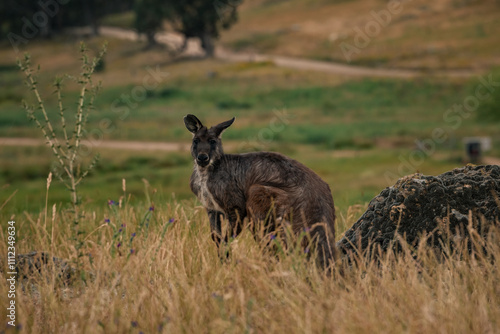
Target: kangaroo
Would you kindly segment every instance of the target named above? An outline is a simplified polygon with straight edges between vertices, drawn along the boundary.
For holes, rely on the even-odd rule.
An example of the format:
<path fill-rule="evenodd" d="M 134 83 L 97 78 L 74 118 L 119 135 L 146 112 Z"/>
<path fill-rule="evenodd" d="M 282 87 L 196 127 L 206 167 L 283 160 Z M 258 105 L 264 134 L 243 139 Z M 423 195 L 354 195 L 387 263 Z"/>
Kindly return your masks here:
<path fill-rule="evenodd" d="M 334 258 L 335 225 L 335 207 L 329 186 L 313 171 L 297 161 L 278 153 L 268 152 L 259 152 L 240 154 L 224 154 L 220 135 L 234 122 L 234 118 L 209 128 L 203 125 L 196 116 L 189 114 L 184 117 L 185 126 L 193 135 L 191 153 L 194 160 L 194 168 L 190 181 L 191 190 L 207 210 L 213 239 L 219 247 L 223 240 L 227 243 L 227 235 L 222 237 L 221 226 L 222 220 L 226 220 L 233 235 L 237 235 L 242 231 L 244 218 L 248 218 L 253 224 L 262 223 L 266 233 L 275 233 L 279 228 L 278 224 L 285 222 L 291 224 L 292 231 L 297 235 L 303 231 L 309 231 L 311 239 L 316 245 L 319 265 L 326 268 Z M 257 232 L 254 224 L 254 237 Z"/>

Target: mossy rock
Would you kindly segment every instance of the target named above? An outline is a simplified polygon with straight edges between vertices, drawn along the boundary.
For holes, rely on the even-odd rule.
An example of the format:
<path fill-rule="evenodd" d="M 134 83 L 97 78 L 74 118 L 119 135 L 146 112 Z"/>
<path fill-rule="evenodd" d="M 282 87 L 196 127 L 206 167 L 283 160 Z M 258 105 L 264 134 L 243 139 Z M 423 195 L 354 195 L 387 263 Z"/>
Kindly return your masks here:
<path fill-rule="evenodd" d="M 500 166 L 493 165 L 479 166 L 468 165 L 436 176 L 427 176 L 420 174 L 409 175 L 398 180 L 395 185 L 385 189 L 369 203 L 368 209 L 336 244 L 341 256 L 349 258 L 356 254 L 370 257 L 384 253 L 388 250 L 400 251 L 404 248 L 415 249 L 424 236 L 427 244 L 439 251 L 452 251 L 466 240 L 468 249 L 472 251 L 473 245 L 469 237 L 471 233 L 485 241 L 492 226 L 500 227 Z"/>
<path fill-rule="evenodd" d="M 56 278 L 65 284 L 71 283 L 73 279 L 78 276 L 77 274 L 77 270 L 70 265 L 66 260 L 51 256 L 45 252 L 33 251 L 29 253 L 16 255 L 16 262 L 14 272 L 16 272 L 16 279 L 21 280 L 27 279 L 39 276 L 51 277 L 54 273 Z M 4 270 L 8 267 L 3 258 L 0 261 L 0 269 L 6 272 L 11 272 L 11 270 Z"/>

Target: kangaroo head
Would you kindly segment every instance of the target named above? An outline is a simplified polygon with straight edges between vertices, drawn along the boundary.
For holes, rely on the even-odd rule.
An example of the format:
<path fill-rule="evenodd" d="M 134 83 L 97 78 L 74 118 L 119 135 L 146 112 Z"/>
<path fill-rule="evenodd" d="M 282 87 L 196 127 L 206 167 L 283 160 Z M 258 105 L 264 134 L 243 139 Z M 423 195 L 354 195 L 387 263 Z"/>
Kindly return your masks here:
<path fill-rule="evenodd" d="M 223 152 L 222 145 L 220 137 L 223 131 L 233 123 L 235 119 L 234 117 L 230 120 L 226 121 L 214 126 L 209 129 L 201 123 L 201 121 L 194 115 L 189 114 L 184 117 L 184 122 L 187 129 L 193 134 L 193 138 L 191 150 L 191 153 L 197 165 L 202 168 L 209 166 L 222 157 L 224 153 Z"/>

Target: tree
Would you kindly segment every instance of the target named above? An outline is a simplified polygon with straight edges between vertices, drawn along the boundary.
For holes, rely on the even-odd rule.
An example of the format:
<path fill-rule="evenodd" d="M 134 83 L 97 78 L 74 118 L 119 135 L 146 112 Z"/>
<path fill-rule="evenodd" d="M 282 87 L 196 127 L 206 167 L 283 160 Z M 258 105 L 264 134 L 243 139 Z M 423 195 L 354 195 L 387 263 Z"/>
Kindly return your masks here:
<path fill-rule="evenodd" d="M 135 27 L 139 33 L 143 33 L 146 35 L 148 43 L 148 47 L 151 47 L 157 44 L 155 37 L 157 31 L 161 29 L 163 23 L 164 17 L 164 2 L 160 0 L 136 0 L 135 3 L 134 9 L 136 17 L 135 20 Z"/>
<path fill-rule="evenodd" d="M 101 17 L 108 14 L 131 10 L 134 0 L 74 0 L 70 1 L 52 0 L 43 0 L 39 1 L 27 0 L 5 0 L 0 2 L 0 34 L 5 37 L 14 34 L 20 38 L 31 39 L 40 37 L 47 38 L 62 31 L 65 27 L 90 25 L 95 35 L 98 31 L 98 24 Z"/>
<path fill-rule="evenodd" d="M 6 36 L 10 33 L 14 33 L 18 35 L 35 35 L 35 29 L 38 33 L 39 29 L 37 25 L 33 22 L 33 17 L 40 9 L 35 2 L 27 0 L 9 0 L 0 2 L 0 29 L 2 33 L 2 36 Z M 43 24 L 43 26 L 49 27 L 51 24 Z"/>
<path fill-rule="evenodd" d="M 72 26 L 79 25 L 89 26 L 93 35 L 99 35 L 100 19 L 106 15 L 126 11 L 132 9 L 133 5 L 133 0 L 72 0 L 62 8 L 69 12 L 64 14 L 67 22 L 66 25 Z"/>
<path fill-rule="evenodd" d="M 91 26 L 92 34 L 95 36 L 99 35 L 99 25 L 98 20 L 102 14 L 102 9 L 100 2 L 95 0 L 83 0 L 82 3 L 83 15 L 86 25 Z"/>
<path fill-rule="evenodd" d="M 192 37 L 198 37 L 201 41 L 201 45 L 208 57 L 212 57 L 214 53 L 213 39 L 220 37 L 220 30 L 229 28 L 238 20 L 237 11 L 237 7 L 243 0 L 186 0 L 180 1 L 170 0 L 165 3 L 165 17 L 172 25 L 174 30 L 184 35 L 186 39 Z"/>

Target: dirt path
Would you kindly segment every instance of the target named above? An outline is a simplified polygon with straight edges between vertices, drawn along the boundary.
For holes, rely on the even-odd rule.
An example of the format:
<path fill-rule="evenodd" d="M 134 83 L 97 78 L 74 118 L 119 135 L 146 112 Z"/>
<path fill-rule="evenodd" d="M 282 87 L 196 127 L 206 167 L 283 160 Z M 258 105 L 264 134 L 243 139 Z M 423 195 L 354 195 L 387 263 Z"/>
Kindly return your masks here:
<path fill-rule="evenodd" d="M 158 142 L 128 141 L 123 141 L 107 140 L 94 143 L 94 144 L 88 141 L 83 141 L 82 143 L 90 147 L 110 149 L 130 150 L 139 151 L 151 151 L 174 152 L 188 152 L 190 149 L 190 143 Z M 0 137 L 0 147 L 5 146 L 32 146 L 36 147 L 45 145 L 45 141 L 33 138 L 24 138 Z M 332 151 L 332 156 L 339 158 L 354 158 L 363 155 L 363 151 L 351 150 L 339 150 L 335 151 Z M 483 164 L 494 165 L 500 165 L 500 157 L 484 156 L 482 162 Z M 223 146 L 229 151 L 237 150 L 238 145 L 234 143 L 228 143 Z"/>
<path fill-rule="evenodd" d="M 169 152 L 182 151 L 187 151 L 190 149 L 190 145 L 186 143 L 156 142 L 125 141 L 117 141 L 107 140 L 93 143 L 86 141 L 82 141 L 82 144 L 91 147 L 111 149 L 136 150 L 141 151 L 165 151 Z M 41 146 L 45 145 L 45 141 L 32 138 L 0 138 L 0 146 Z"/>
<path fill-rule="evenodd" d="M 215 57 L 222 60 L 233 62 L 252 62 L 271 61 L 277 66 L 301 70 L 307 70 L 340 75 L 363 77 L 383 77 L 410 78 L 422 76 L 429 76 L 468 77 L 478 73 L 471 70 L 452 70 L 428 72 L 408 69 L 402 69 L 372 68 L 348 65 L 339 63 L 271 55 L 259 54 L 235 53 L 218 46 L 215 51 Z M 144 36 L 139 36 L 135 31 L 120 28 L 103 26 L 100 29 L 102 35 L 131 41 L 144 40 Z M 183 38 L 180 34 L 161 32 L 157 34 L 157 41 L 172 48 L 177 49 L 182 45 Z M 185 50 L 182 55 L 192 57 L 199 57 L 205 55 L 198 40 L 190 39 Z M 72 30 L 72 33 L 83 34 L 88 31 L 85 28 Z"/>

